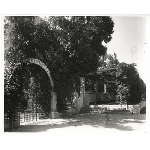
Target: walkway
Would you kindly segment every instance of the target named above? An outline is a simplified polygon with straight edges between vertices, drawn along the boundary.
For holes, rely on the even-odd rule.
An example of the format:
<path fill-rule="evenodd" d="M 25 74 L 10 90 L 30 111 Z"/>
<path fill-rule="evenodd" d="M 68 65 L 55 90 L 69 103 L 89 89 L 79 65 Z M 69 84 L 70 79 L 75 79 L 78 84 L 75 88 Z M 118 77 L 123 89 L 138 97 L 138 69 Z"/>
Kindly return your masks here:
<path fill-rule="evenodd" d="M 84 114 L 80 115 L 76 115 L 75 117 L 68 117 L 57 119 L 47 119 L 22 125 L 20 127 L 13 130 L 7 132 L 41 132 L 48 132 L 52 134 L 65 134 L 92 133 L 112 132 L 121 131 L 136 132 L 140 132 L 145 133 L 146 131 L 146 115 L 144 114 L 137 114 L 133 115 L 127 114 Z"/>

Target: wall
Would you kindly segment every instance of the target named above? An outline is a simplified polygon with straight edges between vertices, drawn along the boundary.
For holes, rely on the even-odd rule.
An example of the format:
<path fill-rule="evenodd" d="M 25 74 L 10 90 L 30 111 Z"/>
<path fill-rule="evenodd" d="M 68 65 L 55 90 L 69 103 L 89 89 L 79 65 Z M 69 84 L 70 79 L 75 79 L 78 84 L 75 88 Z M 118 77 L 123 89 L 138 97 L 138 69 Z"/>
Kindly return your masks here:
<path fill-rule="evenodd" d="M 139 103 L 141 111 L 145 106 L 146 108 L 146 101 L 142 101 Z"/>
<path fill-rule="evenodd" d="M 119 109 L 126 109 L 126 105 L 121 105 L 123 106 L 119 105 L 97 105 L 98 108 L 106 108 L 110 110 Z M 96 106 L 93 105 L 88 106 L 92 108 Z"/>
<path fill-rule="evenodd" d="M 9 120 L 10 119 L 4 119 L 4 130 L 12 128 L 11 127 Z"/>
<path fill-rule="evenodd" d="M 146 105 L 146 101 L 141 101 L 139 104 L 135 105 L 128 105 L 128 109 L 135 114 L 140 114 L 140 112 Z"/>
<path fill-rule="evenodd" d="M 138 104 L 136 105 L 128 105 L 128 110 L 129 110 L 135 114 L 140 114 L 140 105 Z"/>
<path fill-rule="evenodd" d="M 20 126 L 20 117 L 19 113 L 16 113 L 15 116 L 15 120 L 13 120 L 12 124 L 12 128 L 14 128 Z M 9 120 L 10 119 L 6 119 L 5 117 L 4 122 L 4 130 L 9 129 L 11 128 L 11 124 Z"/>
<path fill-rule="evenodd" d="M 87 92 L 86 91 L 85 96 L 83 101 L 84 105 L 89 105 L 89 102 L 92 102 L 96 101 L 96 93 L 94 92 Z"/>
<path fill-rule="evenodd" d="M 140 110 L 144 107 L 146 106 L 146 101 L 142 101 L 142 102 L 136 105 L 128 105 L 128 110 L 129 110 L 135 114 L 140 114 Z M 98 108 L 106 108 L 110 110 L 121 109 L 126 109 L 127 111 L 127 105 L 121 105 L 123 106 L 119 105 L 97 105 Z M 95 106 L 94 105 L 90 105 L 89 107 L 94 108 Z"/>

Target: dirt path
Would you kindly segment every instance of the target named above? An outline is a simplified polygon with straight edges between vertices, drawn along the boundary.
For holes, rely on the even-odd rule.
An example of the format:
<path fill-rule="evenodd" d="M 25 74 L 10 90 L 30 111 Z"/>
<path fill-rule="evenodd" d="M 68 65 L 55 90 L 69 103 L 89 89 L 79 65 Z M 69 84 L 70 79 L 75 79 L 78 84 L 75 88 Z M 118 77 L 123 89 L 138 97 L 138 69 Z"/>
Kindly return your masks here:
<path fill-rule="evenodd" d="M 50 119 L 42 120 L 35 122 L 29 123 L 25 125 L 21 125 L 21 126 L 13 130 L 7 131 L 10 132 L 35 132 L 39 133 L 44 132 L 48 132 L 56 134 L 78 134 L 79 132 L 84 134 L 85 133 L 93 133 L 112 132 L 121 131 L 136 132 L 140 132 L 145 133 L 146 131 L 146 115 L 144 114 L 131 115 L 127 114 L 85 114 L 83 115 L 77 115 L 74 117 L 68 117 L 57 119 Z"/>

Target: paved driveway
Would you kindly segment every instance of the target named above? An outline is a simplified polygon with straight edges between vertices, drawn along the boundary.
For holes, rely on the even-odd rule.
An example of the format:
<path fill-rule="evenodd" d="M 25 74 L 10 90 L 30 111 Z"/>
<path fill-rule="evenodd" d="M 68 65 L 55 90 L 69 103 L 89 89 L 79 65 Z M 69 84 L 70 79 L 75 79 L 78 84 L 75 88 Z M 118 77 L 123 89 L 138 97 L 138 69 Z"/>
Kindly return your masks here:
<path fill-rule="evenodd" d="M 7 131 L 10 132 L 35 132 L 39 133 L 44 132 L 48 132 L 52 134 L 76 134 L 81 133 L 85 134 L 89 133 L 116 132 L 124 131 L 131 132 L 140 132 L 145 133 L 146 131 L 146 115 L 144 114 L 137 114 L 133 115 L 127 114 L 89 114 L 79 115 L 79 114 L 73 117 L 65 117 L 58 119 L 49 119 L 41 120 L 23 125 L 13 130 Z"/>

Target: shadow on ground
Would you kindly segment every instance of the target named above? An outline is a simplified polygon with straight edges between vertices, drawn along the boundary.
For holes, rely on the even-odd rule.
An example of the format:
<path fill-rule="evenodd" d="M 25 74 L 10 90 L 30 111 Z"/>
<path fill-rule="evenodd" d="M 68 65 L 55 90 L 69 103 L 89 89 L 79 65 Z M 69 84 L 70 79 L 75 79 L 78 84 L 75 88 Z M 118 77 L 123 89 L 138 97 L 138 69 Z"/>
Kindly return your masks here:
<path fill-rule="evenodd" d="M 87 114 L 85 115 L 77 115 L 73 117 L 64 117 L 60 119 L 55 119 L 55 121 L 51 119 L 34 123 L 31 123 L 27 125 L 22 125 L 15 129 L 4 131 L 7 132 L 45 132 L 49 130 L 49 132 L 53 129 L 73 127 L 91 127 L 95 129 L 102 128 L 116 129 L 119 131 L 132 131 L 136 129 L 132 126 L 143 124 L 146 120 L 146 115 L 140 114 L 141 115 L 136 115 L 112 114 Z"/>

